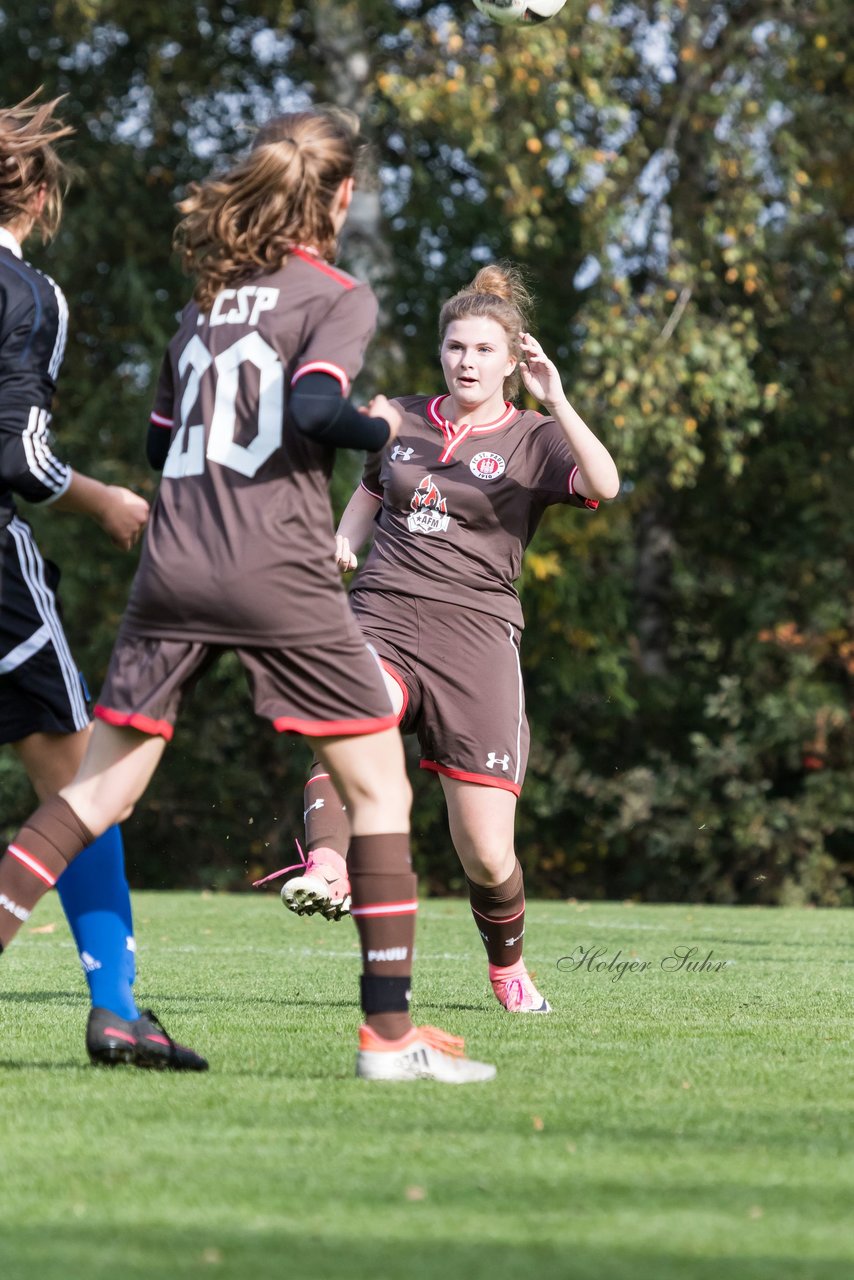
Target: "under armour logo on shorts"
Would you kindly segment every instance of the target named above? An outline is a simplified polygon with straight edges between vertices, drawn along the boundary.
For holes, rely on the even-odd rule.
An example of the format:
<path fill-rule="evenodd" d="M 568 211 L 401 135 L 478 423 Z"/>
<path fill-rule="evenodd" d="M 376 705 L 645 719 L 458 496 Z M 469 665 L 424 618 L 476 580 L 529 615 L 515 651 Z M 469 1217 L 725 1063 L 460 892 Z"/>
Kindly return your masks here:
<path fill-rule="evenodd" d="M 499 758 L 495 752 L 489 752 L 486 762 L 486 767 L 493 769 L 499 765 L 503 771 L 507 771 L 509 767 L 510 757 L 506 754 Z"/>

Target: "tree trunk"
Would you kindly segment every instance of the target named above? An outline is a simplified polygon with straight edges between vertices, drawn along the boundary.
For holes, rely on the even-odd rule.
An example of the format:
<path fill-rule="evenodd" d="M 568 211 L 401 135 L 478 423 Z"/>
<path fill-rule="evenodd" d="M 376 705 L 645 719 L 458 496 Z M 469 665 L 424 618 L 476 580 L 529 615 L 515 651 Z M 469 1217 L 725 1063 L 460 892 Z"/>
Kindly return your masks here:
<path fill-rule="evenodd" d="M 660 503 L 656 500 L 639 513 L 636 523 L 636 565 L 634 583 L 635 609 L 635 631 L 639 667 L 644 674 L 654 678 L 668 675 L 671 632 L 672 576 L 675 539 Z"/>

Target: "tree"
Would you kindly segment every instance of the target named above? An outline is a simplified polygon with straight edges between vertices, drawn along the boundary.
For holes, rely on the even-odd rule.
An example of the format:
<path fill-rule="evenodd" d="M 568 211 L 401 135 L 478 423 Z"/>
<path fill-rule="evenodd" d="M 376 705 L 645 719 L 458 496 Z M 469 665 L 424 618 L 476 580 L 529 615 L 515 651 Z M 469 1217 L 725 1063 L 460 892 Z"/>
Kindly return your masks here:
<path fill-rule="evenodd" d="M 70 292 L 76 327 L 57 420 L 84 462 L 150 484 L 138 466 L 138 428 L 145 418 L 152 371 L 185 287 L 165 252 L 173 223 L 172 202 L 186 182 L 235 149 L 274 100 L 334 99 L 359 108 L 374 144 L 369 194 L 347 253 L 383 296 L 383 325 L 362 386 L 438 390 L 434 328 L 440 302 L 488 259 L 509 256 L 526 268 L 538 298 L 537 333 L 560 362 L 574 402 L 613 447 L 625 479 L 622 500 L 591 519 L 552 512 L 528 556 L 522 584 L 528 624 L 523 651 L 536 744 L 520 814 L 520 856 L 541 891 L 740 900 L 851 900 L 852 770 L 851 446 L 840 429 L 853 389 L 844 344 L 852 288 L 847 263 L 853 188 L 845 145 L 852 121 L 843 1 L 675 0 L 567 4 L 558 19 L 528 31 L 494 28 L 464 3 L 209 4 L 188 31 L 166 6 L 83 0 L 38 13 L 2 54 L 4 96 L 25 96 L 34 80 L 20 51 L 33 47 L 49 92 L 66 90 L 80 128 L 77 157 L 98 184 L 78 190 L 50 266 Z M 185 822 L 198 849 L 187 879 L 233 882 L 232 841 L 251 862 L 284 858 L 278 797 L 296 813 L 304 753 L 284 743 L 270 771 L 265 734 L 253 731 L 236 671 L 226 663 L 216 677 L 217 715 L 183 722 L 172 764 L 135 822 L 139 841 L 167 847 Z M 92 531 L 63 524 L 69 611 L 81 632 L 88 600 L 100 602 L 90 648 L 101 665 L 126 586 L 115 557 L 93 553 Z M 457 875 L 436 793 L 419 787 L 415 842 L 434 889 L 453 887 Z M 186 804 L 201 763 L 223 779 L 217 810 Z M 357 465 L 342 459 L 335 495 L 342 501 Z"/>

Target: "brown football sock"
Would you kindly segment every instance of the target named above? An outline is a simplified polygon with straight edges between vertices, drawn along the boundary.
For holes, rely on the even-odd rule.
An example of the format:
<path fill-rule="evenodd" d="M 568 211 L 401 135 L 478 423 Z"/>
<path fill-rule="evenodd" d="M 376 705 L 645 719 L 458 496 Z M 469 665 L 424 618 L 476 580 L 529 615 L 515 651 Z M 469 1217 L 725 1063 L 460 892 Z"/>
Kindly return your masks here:
<path fill-rule="evenodd" d="M 0 860 L 0 952 L 10 943 L 41 897 L 51 889 L 69 864 L 94 838 L 64 799 L 54 795 L 38 809 L 21 829 Z"/>
<path fill-rule="evenodd" d="M 304 793 L 305 848 L 307 852 L 322 848 L 331 849 L 346 858 L 350 839 L 350 829 L 346 811 L 339 797 L 331 778 L 320 763 L 315 760 Z"/>
<path fill-rule="evenodd" d="M 469 889 L 471 911 L 485 946 L 490 964 L 502 967 L 510 966 L 520 960 L 522 955 L 525 920 L 525 902 L 523 874 L 517 858 L 513 871 L 506 881 L 497 886 L 484 886 L 476 883 L 466 877 Z"/>
<path fill-rule="evenodd" d="M 412 1027 L 409 1011 L 411 971 L 417 907 L 417 878 L 411 867 L 408 833 L 352 837 L 350 846 L 349 865 L 352 899 L 351 911 L 360 936 L 363 964 L 361 991 L 365 1022 L 379 1035 L 387 1039 L 398 1039 Z"/>

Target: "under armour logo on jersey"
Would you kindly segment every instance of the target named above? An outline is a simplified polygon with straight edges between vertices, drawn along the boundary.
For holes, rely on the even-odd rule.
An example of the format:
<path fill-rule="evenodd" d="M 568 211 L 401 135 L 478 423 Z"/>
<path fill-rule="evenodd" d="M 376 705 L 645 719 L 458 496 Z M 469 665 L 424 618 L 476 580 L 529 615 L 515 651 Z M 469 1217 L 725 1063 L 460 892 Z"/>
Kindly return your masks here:
<path fill-rule="evenodd" d="M 316 809 L 319 810 L 324 807 L 324 798 L 319 798 L 309 806 L 304 812 L 304 821 L 306 820 L 309 813 Z"/>
<path fill-rule="evenodd" d="M 412 457 L 414 453 L 414 447 L 403 447 L 399 445 L 395 445 L 390 456 L 392 461 L 397 461 L 408 462 Z"/>
<path fill-rule="evenodd" d="M 493 769 L 499 765 L 504 772 L 508 770 L 510 762 L 510 757 L 506 754 L 499 758 L 495 752 L 489 752 L 486 762 L 486 767 Z"/>

